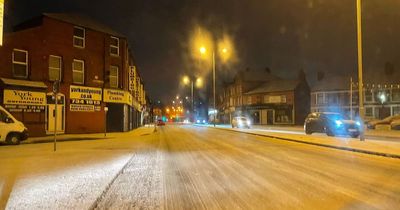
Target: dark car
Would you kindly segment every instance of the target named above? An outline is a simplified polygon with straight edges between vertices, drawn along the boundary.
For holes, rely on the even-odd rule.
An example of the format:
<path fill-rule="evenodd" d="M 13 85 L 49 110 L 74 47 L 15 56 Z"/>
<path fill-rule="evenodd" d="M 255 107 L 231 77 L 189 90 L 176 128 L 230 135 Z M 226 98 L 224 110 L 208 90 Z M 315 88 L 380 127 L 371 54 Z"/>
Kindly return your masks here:
<path fill-rule="evenodd" d="M 349 135 L 354 138 L 358 137 L 360 134 L 360 122 L 352 120 L 347 119 L 346 117 L 339 113 L 327 112 L 315 112 L 308 115 L 305 121 L 304 126 L 305 133 L 309 135 L 316 132 L 321 133 L 325 133 L 329 136 L 342 135 Z"/>

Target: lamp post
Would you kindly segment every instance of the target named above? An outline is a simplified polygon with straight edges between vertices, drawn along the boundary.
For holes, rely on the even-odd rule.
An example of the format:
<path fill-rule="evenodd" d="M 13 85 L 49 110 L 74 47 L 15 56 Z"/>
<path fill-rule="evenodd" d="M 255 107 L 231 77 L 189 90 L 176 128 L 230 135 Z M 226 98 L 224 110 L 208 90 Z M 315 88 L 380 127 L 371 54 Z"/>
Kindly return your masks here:
<path fill-rule="evenodd" d="M 356 0 L 357 20 L 357 43 L 358 49 L 357 47 L 358 57 L 358 80 L 359 100 L 359 115 L 361 123 L 360 122 L 361 126 L 360 141 L 364 141 L 365 140 L 364 131 L 364 119 L 365 115 L 364 110 L 364 106 L 363 101 L 364 103 L 363 90 L 363 69 L 362 48 L 362 25 L 361 0 Z"/>
<path fill-rule="evenodd" d="M 194 77 L 184 76 L 183 78 L 183 82 L 186 86 L 187 85 L 190 83 L 191 91 L 191 110 L 193 121 L 194 119 L 194 90 L 195 82 L 197 87 L 201 87 L 202 83 L 202 79 L 200 78 L 194 79 Z"/>

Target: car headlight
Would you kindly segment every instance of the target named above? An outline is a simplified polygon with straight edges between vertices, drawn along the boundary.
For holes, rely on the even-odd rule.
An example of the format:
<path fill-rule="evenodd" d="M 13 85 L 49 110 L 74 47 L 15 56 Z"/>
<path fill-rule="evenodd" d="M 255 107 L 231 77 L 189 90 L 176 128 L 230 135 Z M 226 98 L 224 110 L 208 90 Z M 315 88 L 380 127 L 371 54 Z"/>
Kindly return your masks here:
<path fill-rule="evenodd" d="M 342 125 L 343 123 L 343 122 L 339 120 L 335 120 L 335 122 L 338 127 Z"/>
<path fill-rule="evenodd" d="M 247 124 L 250 125 L 251 124 L 250 120 L 247 120 Z"/>
<path fill-rule="evenodd" d="M 196 123 L 200 123 L 200 120 L 196 120 Z"/>
<path fill-rule="evenodd" d="M 206 123 L 206 121 L 204 120 L 201 122 Z"/>
<path fill-rule="evenodd" d="M 357 122 L 355 123 L 357 126 L 361 126 L 361 123 L 359 121 L 355 121 Z"/>

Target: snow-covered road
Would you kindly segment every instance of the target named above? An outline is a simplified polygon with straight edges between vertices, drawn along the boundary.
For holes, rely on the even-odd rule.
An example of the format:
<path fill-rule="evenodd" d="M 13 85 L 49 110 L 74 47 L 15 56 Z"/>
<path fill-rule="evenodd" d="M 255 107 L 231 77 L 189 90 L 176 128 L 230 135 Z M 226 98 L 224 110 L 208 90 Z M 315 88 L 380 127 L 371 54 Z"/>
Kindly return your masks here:
<path fill-rule="evenodd" d="M 400 204 L 400 160 L 283 141 L 202 127 L 166 125 L 152 135 L 136 136 L 130 134 L 111 140 L 64 142 L 60 144 L 60 151 L 53 153 L 51 144 L 21 145 L 17 147 L 0 146 L 1 165 L 0 170 L 1 203 L 9 209 L 204 209 L 340 209 L 396 209 Z"/>

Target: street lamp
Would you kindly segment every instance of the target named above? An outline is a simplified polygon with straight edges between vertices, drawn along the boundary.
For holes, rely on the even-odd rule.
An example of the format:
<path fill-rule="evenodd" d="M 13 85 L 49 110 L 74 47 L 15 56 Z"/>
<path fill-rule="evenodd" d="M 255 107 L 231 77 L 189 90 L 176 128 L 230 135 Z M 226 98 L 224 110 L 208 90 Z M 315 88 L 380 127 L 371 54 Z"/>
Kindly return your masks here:
<path fill-rule="evenodd" d="M 213 81 L 213 108 L 214 110 L 213 115 L 214 119 L 213 122 L 214 128 L 216 125 L 216 114 L 217 116 L 216 107 L 216 82 L 215 61 L 215 52 L 213 48 L 212 53 L 212 63 Z M 228 51 L 229 50 L 225 47 L 219 45 L 220 48 L 223 48 L 220 50 L 222 54 L 221 57 L 223 57 L 223 55 L 227 55 Z M 205 47 L 203 45 L 199 50 L 202 55 L 205 55 L 206 51 L 207 51 Z"/>
<path fill-rule="evenodd" d="M 356 0 L 357 18 L 357 43 L 358 49 L 357 47 L 358 61 L 358 79 L 359 99 L 359 115 L 361 123 L 361 126 L 360 141 L 364 141 L 365 140 L 364 131 L 364 119 L 365 115 L 364 110 L 364 106 L 363 101 L 364 103 L 363 90 L 363 70 L 362 49 L 362 22 L 361 17 L 362 19 L 361 10 L 361 0 Z"/>
<path fill-rule="evenodd" d="M 191 90 L 191 106 L 192 116 L 194 113 L 194 83 L 195 83 L 198 88 L 202 86 L 203 80 L 200 78 L 198 78 L 194 81 L 194 77 L 190 78 L 189 76 L 185 76 L 184 75 L 183 80 L 184 85 L 188 85 L 190 82 Z M 203 51 L 204 49 L 204 53 L 205 52 L 205 48 L 204 47 Z M 185 98 L 188 99 L 188 97 Z M 182 101 L 181 102 L 182 104 Z"/>

